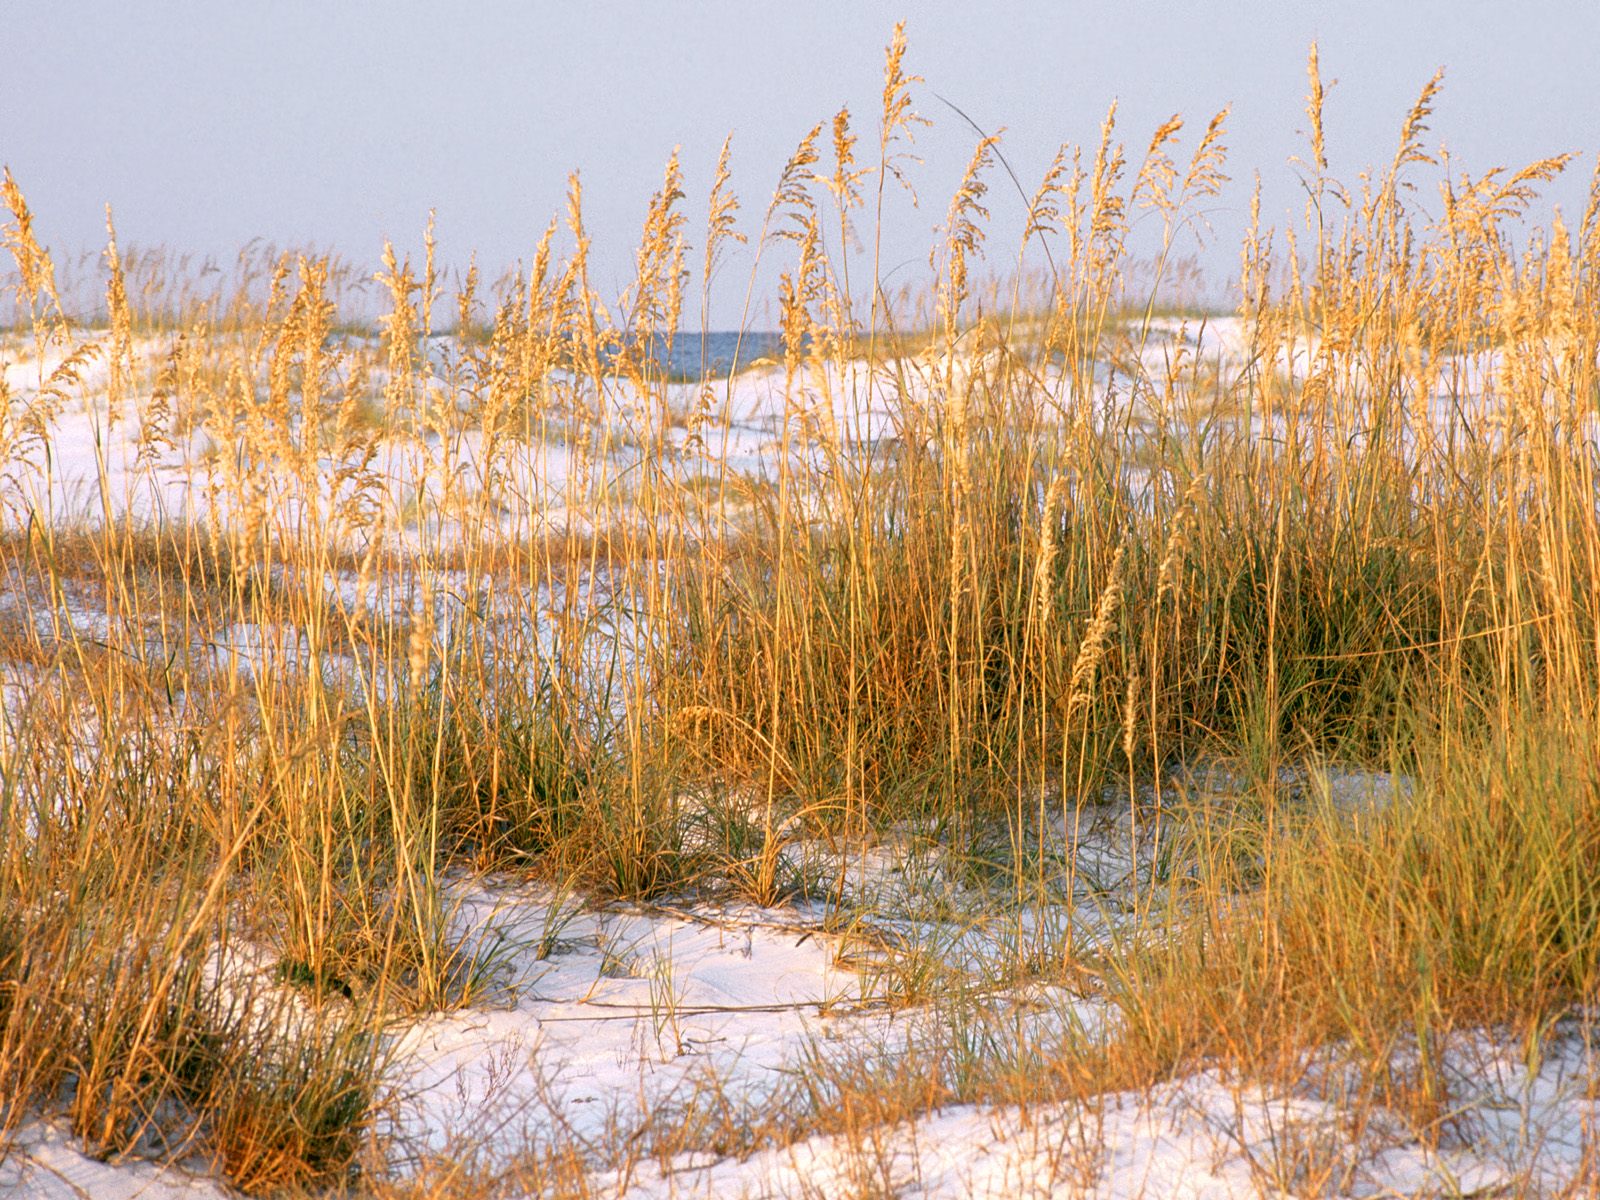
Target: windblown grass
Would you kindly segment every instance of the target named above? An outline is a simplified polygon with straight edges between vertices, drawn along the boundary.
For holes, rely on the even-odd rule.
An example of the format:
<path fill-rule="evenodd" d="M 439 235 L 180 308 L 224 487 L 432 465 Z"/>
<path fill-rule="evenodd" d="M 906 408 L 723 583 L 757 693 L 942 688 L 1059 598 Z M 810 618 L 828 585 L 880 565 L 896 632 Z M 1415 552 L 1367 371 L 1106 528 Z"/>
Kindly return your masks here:
<path fill-rule="evenodd" d="M 1108 947 L 1065 938 L 1023 973 L 1061 981 L 1093 974 L 1123 1019 L 1090 1058 L 1054 1046 L 1050 1069 L 946 1052 L 861 1078 L 816 1071 L 812 1104 L 863 1130 L 957 1097 L 1085 1094 L 1211 1063 L 1266 1074 L 1335 1043 L 1382 1077 L 1394 1050 L 1476 1022 L 1538 1027 L 1594 992 L 1600 943 L 1600 554 L 1596 438 L 1600 190 L 1575 229 L 1523 219 L 1566 158 L 1476 177 L 1446 173 L 1438 219 L 1411 204 L 1437 79 L 1407 115 L 1391 162 L 1350 190 L 1326 175 L 1316 58 L 1311 59 L 1309 228 L 1286 247 L 1252 224 L 1228 354 L 1175 340 L 1166 286 L 1194 211 L 1226 186 L 1225 111 L 1180 155 L 1176 118 L 1130 159 L 1109 113 L 1097 144 L 1063 149 L 1033 197 L 1011 296 L 977 288 L 997 140 L 982 138 L 951 204 L 926 291 L 898 307 L 881 287 L 876 234 L 920 123 L 900 32 L 890 47 L 876 144 L 862 153 L 847 112 L 801 141 L 750 240 L 758 257 L 782 256 L 782 360 L 756 373 L 778 398 L 774 444 L 755 468 L 741 459 L 733 404 L 752 377 L 677 376 L 661 339 L 694 321 L 677 161 L 649 206 L 633 282 L 610 306 L 591 287 L 580 183 L 527 266 L 487 298 L 474 272 L 447 298 L 429 234 L 420 268 L 388 249 L 377 282 L 390 299 L 377 344 L 345 337 L 347 272 L 328 256 L 281 256 L 226 295 L 192 295 L 107 246 L 106 329 L 73 320 L 20 188 L 5 176 L 20 362 L 0 384 L 0 558 L 8 687 L 0 780 L 0 1125 L 56 1105 L 95 1152 L 206 1153 L 244 1190 L 341 1185 L 377 1152 L 385 1029 L 400 1016 L 472 1003 L 494 965 L 454 924 L 452 882 L 486 869 L 576 882 L 597 898 L 736 893 L 764 904 L 844 892 L 865 845 L 911 823 L 975 871 L 985 844 L 1015 903 L 1071 897 L 1081 880 L 1069 837 L 1110 790 L 1129 810 L 1128 836 L 1162 865 L 1134 898 L 1135 932 Z M 91 503 L 63 511 L 51 438 L 83 403 L 101 434 Z M 1409 786 L 1352 814 L 1318 794 L 1308 763 L 1391 771 Z M 707 280 L 741 231 L 725 149 L 701 246 Z M 1247 785 L 1227 804 L 1184 791 L 1177 767 L 1216 758 L 1236 763 Z M 1135 217 L 1164 231 L 1142 296 L 1128 287 Z M 180 514 L 135 499 L 183 463 L 192 503 Z M 582 1172 L 555 1152 L 525 1176 L 581 1192 Z M 867 279 L 825 248 L 853 229 L 868 247 Z M 944 986 L 908 982 L 900 997 L 935 1003 Z M 271 964 L 242 983 L 234 951 Z M 1048 288 L 1022 297 L 1047 247 Z"/>

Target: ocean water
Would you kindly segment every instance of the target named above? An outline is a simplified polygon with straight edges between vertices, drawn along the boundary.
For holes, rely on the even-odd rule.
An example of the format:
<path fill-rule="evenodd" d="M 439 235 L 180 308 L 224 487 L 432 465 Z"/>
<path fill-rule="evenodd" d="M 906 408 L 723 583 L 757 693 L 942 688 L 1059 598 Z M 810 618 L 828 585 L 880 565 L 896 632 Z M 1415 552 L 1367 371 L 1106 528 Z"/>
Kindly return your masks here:
<path fill-rule="evenodd" d="M 783 352 L 782 335 L 775 331 L 713 331 L 703 335 L 697 331 L 681 331 L 669 341 L 663 334 L 656 337 L 655 359 L 673 378 L 698 379 L 704 371 L 713 377 L 726 374 L 732 367 L 745 368 L 758 358 L 780 358 Z"/>
<path fill-rule="evenodd" d="M 783 337 L 779 331 L 713 331 L 703 335 L 697 331 L 682 331 L 670 338 L 656 334 L 651 371 L 655 375 L 665 372 L 672 380 L 697 381 L 703 374 L 713 379 L 725 375 L 732 369 L 744 370 L 759 359 L 778 359 L 783 355 Z M 427 338 L 421 351 L 438 365 L 444 366 L 454 353 L 454 334 L 438 333 Z M 335 338 L 339 343 L 349 345 L 377 345 L 381 339 L 377 333 L 360 330 L 339 333 Z"/>

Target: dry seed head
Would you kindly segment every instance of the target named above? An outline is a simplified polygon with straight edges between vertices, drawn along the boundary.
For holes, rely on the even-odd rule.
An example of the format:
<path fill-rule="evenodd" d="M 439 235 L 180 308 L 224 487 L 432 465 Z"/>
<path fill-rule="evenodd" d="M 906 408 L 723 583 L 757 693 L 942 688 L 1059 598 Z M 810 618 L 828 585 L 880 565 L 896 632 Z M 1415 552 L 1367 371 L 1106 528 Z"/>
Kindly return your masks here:
<path fill-rule="evenodd" d="M 970 501 L 972 490 L 967 398 L 968 381 L 955 382 L 953 368 L 950 363 L 954 355 L 953 350 L 946 354 L 946 408 L 944 428 L 945 456 L 948 465 L 948 502 L 953 521 L 948 566 L 951 601 L 956 602 L 967 590 L 972 544 Z"/>
<path fill-rule="evenodd" d="M 15 423 L 13 419 L 12 408 L 13 395 L 4 370 L 4 362 L 0 359 L 0 461 L 12 461 L 15 444 Z"/>
<path fill-rule="evenodd" d="M 3 229 L 3 241 L 19 269 L 16 295 L 19 307 L 26 309 L 32 318 L 36 343 L 42 345 L 46 339 L 46 313 L 41 311 L 40 300 L 46 300 L 55 313 L 50 323 L 50 337 L 63 346 L 69 341 L 70 335 L 56 286 L 54 265 L 49 253 L 38 241 L 33 229 L 33 216 L 20 189 L 7 166 L 0 181 L 0 195 L 12 217 L 12 222 Z"/>
<path fill-rule="evenodd" d="M 989 212 L 982 202 L 987 186 L 982 176 L 991 163 L 998 134 L 980 138 L 951 203 L 947 220 L 946 248 L 948 259 L 941 289 L 941 302 L 947 333 L 953 336 L 960 308 L 969 291 L 968 271 L 969 259 L 981 255 L 983 236 L 982 222 L 988 220 Z"/>
<path fill-rule="evenodd" d="M 1063 182 L 1066 176 L 1068 146 L 1063 143 L 1058 149 L 1038 188 L 1029 202 L 1023 236 L 1024 244 L 1033 237 L 1051 232 L 1063 222 L 1058 201 L 1066 191 Z"/>
<path fill-rule="evenodd" d="M 436 211 L 430 208 L 424 234 L 424 271 L 421 287 L 421 329 L 426 336 L 433 332 L 432 317 L 432 308 L 437 295 L 436 252 L 436 239 L 435 235 L 436 219 Z"/>
<path fill-rule="evenodd" d="M 549 278 L 552 255 L 552 246 L 557 227 L 557 218 L 551 218 L 535 249 L 533 264 L 527 280 L 527 293 L 524 320 L 527 326 L 531 328 L 545 311 L 546 303 L 546 282 Z"/>
<path fill-rule="evenodd" d="M 833 197 L 838 219 L 841 251 L 846 256 L 859 245 L 850 211 L 864 204 L 862 180 L 872 172 L 856 166 L 855 150 L 858 138 L 850 129 L 851 115 L 848 108 L 841 108 L 833 119 L 832 132 L 834 167 L 832 175 L 825 183 Z M 848 323 L 847 314 L 838 324 L 842 326 Z M 843 267 L 848 280 L 848 260 Z"/>
<path fill-rule="evenodd" d="M 1190 542 L 1190 530 L 1207 475 L 1202 471 L 1192 479 L 1179 506 L 1158 570 L 1155 605 L 1157 609 L 1167 594 L 1175 588 L 1178 568 L 1188 550 Z"/>
<path fill-rule="evenodd" d="M 970 520 L 965 499 L 969 491 L 958 483 L 953 489 L 954 517 L 947 568 L 951 606 L 954 611 L 969 589 L 969 564 L 971 559 L 972 541 Z"/>
<path fill-rule="evenodd" d="M 431 582 L 424 578 L 420 610 L 413 616 L 408 643 L 408 678 L 413 688 L 421 686 L 432 652 L 434 625 L 434 600 Z"/>
<path fill-rule="evenodd" d="M 671 723 L 676 734 L 698 740 L 702 739 L 722 715 L 719 710 L 711 706 L 695 704 L 685 706 L 677 710 L 671 718 Z"/>
<path fill-rule="evenodd" d="M 684 195 L 677 147 L 668 159 L 661 188 L 651 197 L 636 258 L 636 276 L 625 305 L 630 311 L 633 339 L 625 343 L 620 361 L 624 369 L 636 372 L 642 367 L 640 360 L 654 353 L 654 335 L 676 330 L 681 312 L 684 245 L 682 231 L 685 219 L 678 206 Z"/>
<path fill-rule="evenodd" d="M 1570 234 L 1558 211 L 1553 218 L 1545 264 L 1543 306 L 1548 322 L 1551 341 L 1560 358 L 1565 359 L 1567 350 L 1576 337 L 1576 300 Z"/>
<path fill-rule="evenodd" d="M 1072 166 L 1070 182 L 1064 190 L 1068 200 L 1068 210 L 1065 220 L 1068 238 L 1068 259 L 1073 269 L 1081 265 L 1085 238 L 1084 220 L 1086 211 L 1083 194 L 1084 185 L 1089 177 L 1082 165 L 1082 147 L 1074 147 L 1072 155 Z"/>
<path fill-rule="evenodd" d="M 1184 124 L 1182 117 L 1175 113 L 1156 129 L 1139 171 L 1133 191 L 1134 202 L 1144 207 L 1155 208 L 1163 212 L 1170 212 L 1174 206 L 1173 189 L 1176 179 L 1176 168 L 1166 148 L 1176 139 Z"/>
<path fill-rule="evenodd" d="M 1241 249 L 1240 298 L 1246 319 L 1259 327 L 1269 301 L 1268 258 L 1268 245 L 1272 235 L 1263 236 L 1261 228 L 1261 203 L 1262 185 L 1258 171 L 1250 204 L 1250 217 L 1247 234 Z"/>
<path fill-rule="evenodd" d="M 716 269 L 720 249 L 727 242 L 745 243 L 747 238 L 735 228 L 739 204 L 729 187 L 731 176 L 731 135 L 724 140 L 717 162 L 709 201 L 702 287 L 708 290 Z"/>
<path fill-rule="evenodd" d="M 921 75 L 905 74 L 903 63 L 908 44 L 905 29 L 905 20 L 900 20 L 895 26 L 885 54 L 884 83 L 882 93 L 882 118 L 885 139 L 902 132 L 909 140 L 913 137 L 915 125 L 929 125 L 927 120 L 917 115 L 912 108 L 909 91 L 912 84 L 923 82 Z"/>
<path fill-rule="evenodd" d="M 791 376 L 797 367 L 814 327 L 811 306 L 819 293 L 820 241 L 815 212 L 810 212 L 799 236 L 799 258 L 796 269 L 782 273 L 779 284 L 780 320 L 786 362 Z"/>
<path fill-rule="evenodd" d="M 586 261 L 589 244 L 582 217 L 582 193 L 581 176 L 576 172 L 569 174 L 567 204 L 567 225 L 574 238 L 573 262 L 577 263 Z"/>
<path fill-rule="evenodd" d="M 920 81 L 920 77 L 907 77 L 903 70 L 903 60 L 907 47 L 905 20 L 896 22 L 890 42 L 886 48 L 882 103 L 885 128 L 891 128 L 903 119 L 903 114 L 909 110 L 909 97 L 905 94 L 910 82 Z"/>
<path fill-rule="evenodd" d="M 870 172 L 866 169 L 856 167 L 855 149 L 858 139 L 850 130 L 850 113 L 848 107 L 839 109 L 832 121 L 832 139 L 834 155 L 834 171 L 827 185 L 842 213 L 862 204 L 861 182 Z"/>
<path fill-rule="evenodd" d="M 575 172 L 569 176 L 567 222 L 575 245 L 566 270 L 562 291 L 571 290 L 573 298 L 574 323 L 580 336 L 571 340 L 575 369 L 590 377 L 596 377 L 601 373 L 600 357 L 606 337 L 599 303 L 589 283 L 588 268 L 590 240 L 582 220 L 582 190 L 580 176 Z"/>
<path fill-rule="evenodd" d="M 1520 218 L 1537 198 L 1540 185 L 1551 182 L 1564 171 L 1573 155 L 1565 154 L 1533 162 L 1508 176 L 1504 167 L 1497 167 L 1475 180 L 1463 174 L 1457 183 L 1447 179 L 1441 188 L 1445 203 L 1443 227 L 1450 237 L 1451 248 L 1459 254 L 1496 256 L 1501 252 L 1503 240 L 1498 225 Z"/>
<path fill-rule="evenodd" d="M 1325 96 L 1324 87 L 1320 76 L 1318 43 L 1314 41 L 1310 45 L 1307 68 L 1309 89 L 1306 99 L 1306 110 L 1311 128 L 1313 162 L 1319 171 L 1326 171 L 1328 164 L 1326 160 L 1323 120 L 1323 109 Z"/>
<path fill-rule="evenodd" d="M 1302 311 L 1305 295 L 1301 263 L 1301 257 L 1298 252 L 1298 239 L 1295 231 L 1291 228 L 1285 232 L 1286 254 L 1289 270 L 1288 298 L 1292 309 L 1297 312 Z"/>
<path fill-rule="evenodd" d="M 418 319 L 412 296 L 420 287 L 412 273 L 409 258 L 402 263 L 397 257 L 392 244 L 386 240 L 382 258 L 384 271 L 374 276 L 375 280 L 384 285 L 390 296 L 390 311 L 381 321 L 387 343 L 389 377 L 384 387 L 385 399 L 391 412 L 397 411 L 399 406 L 409 395 L 412 378 Z M 274 278 L 274 290 L 281 288 L 281 279 Z"/>
<path fill-rule="evenodd" d="M 1067 712 L 1068 719 L 1078 709 L 1087 707 L 1091 700 L 1099 666 L 1107 651 L 1113 620 L 1122 595 L 1122 567 L 1124 555 L 1123 547 L 1119 545 L 1112 560 L 1108 580 L 1101 593 L 1094 613 L 1075 659 L 1069 682 Z"/>
<path fill-rule="evenodd" d="M 1058 475 L 1051 483 L 1047 491 L 1041 519 L 1040 542 L 1035 565 L 1033 583 L 1036 619 L 1041 630 L 1047 628 L 1054 611 L 1055 564 L 1059 549 L 1057 539 L 1060 507 L 1066 492 L 1066 480 Z"/>
<path fill-rule="evenodd" d="M 1591 178 L 1584 212 L 1578 228 L 1578 243 L 1583 260 L 1592 269 L 1600 265 L 1600 155 L 1597 155 Z"/>
<path fill-rule="evenodd" d="M 685 431 L 683 446 L 685 454 L 691 456 L 705 453 L 707 449 L 704 431 L 711 422 L 716 400 L 716 394 L 708 379 L 701 384 L 694 408 L 690 412 Z"/>
<path fill-rule="evenodd" d="M 520 335 L 517 348 L 517 359 L 523 393 L 538 399 L 544 389 L 531 386 L 543 377 L 553 350 L 552 339 L 546 331 L 564 327 L 566 323 L 569 278 L 564 274 L 555 286 L 550 285 L 552 246 L 558 222 L 553 218 L 547 226 L 536 247 L 523 298 L 523 310 L 514 325 Z"/>
<path fill-rule="evenodd" d="M 1136 668 L 1129 671 L 1127 675 L 1123 704 L 1121 734 L 1121 746 L 1125 760 L 1132 763 L 1137 717 L 1139 686 L 1139 674 Z"/>
<path fill-rule="evenodd" d="M 170 432 L 173 415 L 174 400 L 181 393 L 196 341 L 203 341 L 203 337 L 192 338 L 187 334 L 180 334 L 157 376 L 147 402 L 143 404 L 137 442 L 137 455 L 141 463 L 153 463 L 162 451 L 176 449 Z"/>
<path fill-rule="evenodd" d="M 18 293 L 19 302 L 30 305 L 42 295 L 51 298 L 55 297 L 54 267 L 49 253 L 39 244 L 33 229 L 33 216 L 24 196 L 7 166 L 0 181 L 0 194 L 12 216 L 12 223 L 5 228 L 4 242 L 16 262 L 19 274 Z"/>
<path fill-rule="evenodd" d="M 106 290 L 107 307 L 111 330 L 111 344 L 108 354 L 108 426 L 114 425 L 119 416 L 132 364 L 132 318 L 128 300 L 122 263 L 117 246 L 111 208 L 106 206 L 107 248 L 105 254 L 108 271 Z"/>
<path fill-rule="evenodd" d="M 1117 105 L 1113 101 L 1102 124 L 1100 141 L 1090 173 L 1090 196 L 1086 267 L 1091 278 L 1099 282 L 1112 266 L 1120 249 L 1121 236 L 1126 232 L 1125 202 L 1115 191 L 1126 167 L 1122 145 L 1113 143 Z"/>
<path fill-rule="evenodd" d="M 795 228 L 776 230 L 772 236 L 797 241 L 805 238 L 809 215 L 816 208 L 807 184 L 815 177 L 810 168 L 819 160 L 816 143 L 821 133 L 821 124 L 813 127 L 803 138 L 785 165 L 767 211 L 764 226 L 770 226 L 775 216 L 783 209 L 790 209 L 788 216 Z"/>
<path fill-rule="evenodd" d="M 1403 124 L 1400 142 L 1385 187 L 1391 198 L 1399 172 L 1407 165 L 1414 163 L 1432 164 L 1434 160 L 1423 149 L 1421 138 L 1428 128 L 1427 121 L 1433 112 L 1433 103 L 1442 87 L 1444 69 L 1440 67 L 1425 85 Z"/>
<path fill-rule="evenodd" d="M 28 436 L 37 439 L 41 446 L 62 410 L 72 399 L 69 389 L 82 386 L 84 369 L 101 354 L 99 342 L 86 340 L 75 345 L 71 350 L 43 381 L 24 411 L 21 426 Z"/>
<path fill-rule="evenodd" d="M 1563 173 L 1576 154 L 1569 152 L 1536 161 L 1517 171 L 1496 190 L 1490 203 L 1490 215 L 1497 220 L 1510 220 L 1521 216 L 1538 197 L 1540 185 L 1550 183 Z"/>
<path fill-rule="evenodd" d="M 902 139 L 909 144 L 914 142 L 916 127 L 931 124 L 913 110 L 910 94 L 911 84 L 922 82 L 922 76 L 905 74 L 903 61 L 907 45 L 904 20 L 896 24 L 890 43 L 886 49 L 880 132 L 880 170 L 900 183 L 910 193 L 914 206 L 917 194 L 902 169 L 902 164 L 918 162 L 916 157 L 907 153 L 892 153 L 891 148 Z M 880 196 L 884 179 L 880 176 Z"/>
<path fill-rule="evenodd" d="M 1181 190 L 1184 201 L 1218 196 L 1229 179 L 1223 171 L 1228 149 L 1223 141 L 1231 108 L 1226 106 L 1212 117 L 1192 157 Z"/>
<path fill-rule="evenodd" d="M 284 253 L 275 259 L 269 278 L 266 300 L 261 316 L 261 328 L 255 348 L 257 359 L 264 353 L 273 339 L 277 310 L 284 302 L 287 295 L 286 280 L 292 268 L 290 256 Z"/>
<path fill-rule="evenodd" d="M 471 330 L 477 290 L 479 283 L 479 272 L 474 251 L 469 260 L 469 266 L 460 291 L 457 296 L 458 324 L 457 329 L 458 337 L 465 338 Z"/>

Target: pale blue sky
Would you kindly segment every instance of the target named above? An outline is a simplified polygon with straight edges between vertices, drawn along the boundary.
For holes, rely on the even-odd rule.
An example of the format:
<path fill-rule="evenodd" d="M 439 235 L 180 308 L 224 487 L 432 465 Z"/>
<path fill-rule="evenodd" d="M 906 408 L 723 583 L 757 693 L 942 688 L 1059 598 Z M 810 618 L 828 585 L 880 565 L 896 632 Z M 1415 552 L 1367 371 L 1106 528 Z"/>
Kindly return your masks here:
<path fill-rule="evenodd" d="M 429 208 L 437 209 L 441 246 L 452 263 L 474 248 L 491 271 L 527 256 L 548 219 L 562 208 L 568 171 L 582 171 L 600 288 L 612 293 L 626 281 L 640 219 L 672 146 L 681 146 L 695 222 L 722 136 L 734 133 L 735 184 L 753 221 L 797 138 L 848 102 L 867 141 L 875 124 L 882 50 L 897 16 L 908 19 L 911 69 L 928 79 L 918 105 L 937 125 L 919 139 L 921 210 L 895 207 L 885 260 L 913 283 L 975 135 L 928 93 L 945 95 L 986 127 L 1006 126 L 1005 153 L 1030 190 L 1061 141 L 1092 143 L 1107 102 L 1120 98 L 1121 128 L 1135 156 L 1158 121 L 1178 110 L 1196 126 L 1231 102 L 1230 169 L 1236 181 L 1213 215 L 1218 240 L 1204 263 L 1223 288 L 1233 273 L 1252 171 L 1264 175 L 1268 217 L 1279 224 L 1300 202 L 1288 156 L 1302 151 L 1305 48 L 1319 38 L 1325 79 L 1336 80 L 1327 107 L 1330 158 L 1344 178 L 1391 155 L 1401 117 L 1436 66 L 1448 72 L 1431 135 L 1475 171 L 1571 149 L 1584 153 L 1553 198 L 1579 209 L 1600 137 L 1600 4 L 1585 0 L 1199 3 L 885 3 L 625 2 L 431 4 L 345 0 L 204 3 L 0 0 L 0 151 L 35 207 L 42 236 L 61 254 L 100 244 L 104 203 L 113 204 L 123 242 L 227 255 L 255 236 L 286 244 L 313 243 L 374 263 L 385 235 L 414 248 Z M 1010 254 L 1022 201 L 997 178 L 991 195 L 998 240 Z M 712 324 L 736 321 L 743 290 L 736 259 L 721 289 Z M 1421 200 L 1433 206 L 1437 173 L 1423 168 Z"/>

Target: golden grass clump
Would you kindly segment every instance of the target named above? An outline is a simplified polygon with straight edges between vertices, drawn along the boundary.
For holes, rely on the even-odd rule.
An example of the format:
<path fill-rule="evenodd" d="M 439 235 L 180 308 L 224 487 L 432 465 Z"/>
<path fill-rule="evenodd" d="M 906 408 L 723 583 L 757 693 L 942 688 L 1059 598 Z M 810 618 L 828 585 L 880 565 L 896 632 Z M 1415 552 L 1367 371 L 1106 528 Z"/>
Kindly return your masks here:
<path fill-rule="evenodd" d="M 737 246 L 748 245 L 745 314 L 767 263 L 779 277 L 772 358 L 752 366 L 746 328 L 731 365 L 682 346 L 691 252 L 677 152 L 647 208 L 630 282 L 613 298 L 596 291 L 578 176 L 527 265 L 491 287 L 471 268 L 449 304 L 429 220 L 421 269 L 385 243 L 376 324 L 344 298 L 352 271 L 325 254 L 246 261 L 227 295 L 150 278 L 107 221 L 105 320 L 67 313 L 33 215 L 8 171 L 1 186 L 24 371 L 0 376 L 0 913 L 0 1131 L 54 1105 L 96 1154 L 205 1152 L 244 1190 L 346 1187 L 378 1154 L 385 1046 L 396 1021 L 481 1000 L 497 964 L 458 922 L 462 879 L 486 870 L 559 881 L 599 900 L 740 895 L 764 905 L 827 893 L 837 907 L 872 845 L 915 827 L 972 875 L 1006 873 L 1008 903 L 1081 899 L 1078 836 L 1115 795 L 1131 839 L 1127 940 L 1014 954 L 1007 977 L 1098 978 L 1121 1023 L 1094 1063 L 1107 1087 L 1209 1062 L 1264 1072 L 1315 1046 L 1352 1046 L 1377 1075 L 1394 1045 L 1478 1021 L 1541 1021 L 1592 994 L 1600 961 L 1600 795 L 1589 767 L 1600 732 L 1599 171 L 1582 221 L 1534 229 L 1535 205 L 1568 156 L 1471 177 L 1425 143 L 1441 79 L 1424 87 L 1383 170 L 1347 187 L 1328 177 L 1319 55 L 1309 60 L 1310 193 L 1304 226 L 1274 238 L 1254 193 L 1234 313 L 1195 314 L 1169 304 L 1182 243 L 1228 186 L 1225 108 L 1193 139 L 1174 115 L 1132 166 L 1111 108 L 1092 146 L 1063 145 L 1031 198 L 1016 262 L 991 286 L 980 277 L 999 139 L 980 135 L 918 289 L 897 299 L 879 262 L 889 184 L 912 186 L 917 87 L 901 25 L 887 48 L 875 162 L 842 111 L 804 136 L 748 233 L 724 142 L 712 179 L 698 293 L 702 336 Z M 877 1089 L 831 1080 L 861 1126 L 979 1093 L 909 1071 Z M 1391 773 L 1394 793 L 1353 813 L 1334 802 L 1339 770 Z M 1221 799 L 1184 781 L 1220 762 L 1245 781 Z M 70 425 L 98 448 L 75 478 L 57 452 Z M 1063 1048 L 1048 1073 L 1063 1095 L 1089 1086 Z M 1161 217 L 1150 263 L 1135 261 L 1139 210 Z M 1427 169 L 1440 172 L 1441 215 L 1410 199 Z M 827 871 L 794 867 L 798 846 L 825 847 Z"/>

